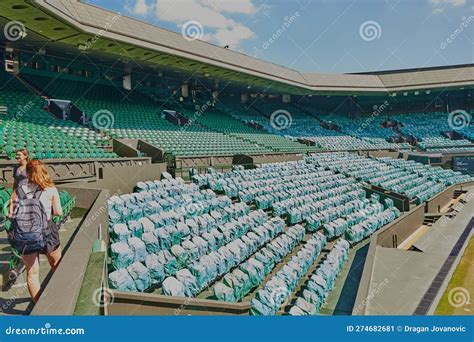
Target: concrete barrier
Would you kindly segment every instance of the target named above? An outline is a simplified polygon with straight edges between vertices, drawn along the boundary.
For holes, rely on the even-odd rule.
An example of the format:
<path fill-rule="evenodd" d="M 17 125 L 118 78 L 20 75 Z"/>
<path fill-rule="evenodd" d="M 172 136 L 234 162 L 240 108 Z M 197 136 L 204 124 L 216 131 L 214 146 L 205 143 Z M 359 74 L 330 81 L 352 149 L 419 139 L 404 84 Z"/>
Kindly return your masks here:
<path fill-rule="evenodd" d="M 190 298 L 175 297 L 145 293 L 136 293 L 124 292 L 112 290 L 111 292 L 113 299 L 112 303 L 107 306 L 107 315 L 165 315 L 198 315 L 202 316 L 211 315 L 248 315 L 251 307 L 250 302 L 230 303 L 213 300 Z"/>

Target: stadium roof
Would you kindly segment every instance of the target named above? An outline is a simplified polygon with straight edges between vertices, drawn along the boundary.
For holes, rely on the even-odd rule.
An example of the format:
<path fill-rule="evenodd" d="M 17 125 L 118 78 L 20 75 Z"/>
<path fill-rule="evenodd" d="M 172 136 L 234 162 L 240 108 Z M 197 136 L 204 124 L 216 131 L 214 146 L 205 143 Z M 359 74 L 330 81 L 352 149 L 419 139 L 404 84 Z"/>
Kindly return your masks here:
<path fill-rule="evenodd" d="M 474 85 L 474 64 L 452 67 L 445 67 L 381 72 L 373 73 L 339 74 L 304 73 L 265 61 L 199 40 L 190 41 L 180 34 L 76 0 L 3 0 L 0 4 L 0 15 L 8 19 L 22 22 L 27 29 L 43 37 L 46 42 L 60 42 L 74 46 L 84 51 L 88 49 L 147 64 L 154 64 L 183 70 L 192 75 L 233 82 L 284 93 L 297 94 L 385 94 L 389 92 L 424 90 L 439 88 L 456 88 Z M 12 41 L 5 45 L 15 45 Z"/>

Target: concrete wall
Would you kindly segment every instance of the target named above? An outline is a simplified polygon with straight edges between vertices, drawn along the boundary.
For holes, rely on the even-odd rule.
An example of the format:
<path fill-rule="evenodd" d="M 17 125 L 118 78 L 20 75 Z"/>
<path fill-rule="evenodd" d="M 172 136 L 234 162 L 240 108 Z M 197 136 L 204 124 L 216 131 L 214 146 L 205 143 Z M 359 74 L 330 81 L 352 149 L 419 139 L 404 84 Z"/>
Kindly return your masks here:
<path fill-rule="evenodd" d="M 140 152 L 144 153 L 144 155 L 150 158 L 152 163 L 156 163 L 163 162 L 164 160 L 165 151 L 154 146 L 144 141 L 138 139 L 137 148 Z"/>
<path fill-rule="evenodd" d="M 155 164 L 151 164 L 127 166 L 104 167 L 100 169 L 97 179 L 93 182 L 84 182 L 80 184 L 83 189 L 91 188 L 108 189 L 111 194 L 123 194 L 133 192 L 133 189 L 137 182 L 152 180 L 157 180 L 161 178 L 161 173 L 167 170 L 165 163 L 159 163 Z"/>
<path fill-rule="evenodd" d="M 360 153 L 361 155 L 365 155 L 379 158 L 382 157 L 390 157 L 395 159 L 400 157 L 400 152 L 396 151 L 382 150 L 376 150 L 374 151 L 368 151 Z"/>
<path fill-rule="evenodd" d="M 251 306 L 249 302 L 233 303 L 221 302 L 214 300 L 175 297 L 144 293 L 137 293 L 123 292 L 112 290 L 114 300 L 111 304 L 107 306 L 106 315 L 172 315 L 198 315 L 202 316 L 209 315 L 248 315 Z"/>
<path fill-rule="evenodd" d="M 258 164 L 271 163 L 281 162 L 298 161 L 303 159 L 304 155 L 296 153 L 276 153 L 274 154 L 247 155 L 235 155 L 233 158 L 233 163 L 241 165 L 249 165 L 254 166 Z"/>
<path fill-rule="evenodd" d="M 425 208 L 425 212 L 428 213 L 439 213 L 441 208 L 442 208 L 448 204 L 453 198 L 454 194 L 454 192 L 457 187 L 458 186 L 454 185 L 449 187 L 444 191 L 434 196 L 426 202 Z"/>
<path fill-rule="evenodd" d="M 419 205 L 409 212 L 402 216 L 398 219 L 385 227 L 378 232 L 376 236 L 377 236 L 376 243 L 378 246 L 396 248 L 403 241 L 407 238 L 419 228 L 423 224 L 424 218 L 424 205 Z"/>
<path fill-rule="evenodd" d="M 405 212 L 410 210 L 409 198 L 405 196 L 376 186 L 371 185 L 368 187 L 364 186 L 364 190 L 365 190 L 368 196 L 374 193 L 379 195 L 382 201 L 387 198 L 393 199 L 394 206 L 402 212 Z"/>
<path fill-rule="evenodd" d="M 135 139 L 113 139 L 113 151 L 117 154 L 122 157 L 138 157 L 139 155 L 139 151 L 137 148 L 137 142 L 139 142 Z"/>
<path fill-rule="evenodd" d="M 113 159 L 65 159 L 45 160 L 43 161 L 47 166 L 52 179 L 56 182 L 66 182 L 82 180 L 93 180 L 97 178 L 99 169 L 106 167 L 128 166 L 150 164 L 152 159 L 148 158 L 115 158 Z M 13 183 L 13 168 L 18 164 L 13 160 L 11 161 L 0 161 L 0 182 L 7 183 Z"/>
<path fill-rule="evenodd" d="M 408 237 L 418 228 L 423 224 L 425 212 L 431 213 L 430 209 L 426 209 L 429 203 L 425 203 L 416 207 L 411 211 L 407 213 L 391 224 L 383 228 L 371 236 L 369 248 L 365 262 L 362 276 L 359 285 L 357 296 L 355 301 L 353 315 L 363 315 L 365 312 L 365 303 L 369 295 L 370 286 L 373 279 L 373 272 L 375 261 L 377 248 L 383 247 L 388 248 L 395 248 L 404 240 Z M 454 190 L 466 186 L 473 184 L 467 183 L 462 186 L 458 185 L 449 188 L 438 195 L 433 197 L 431 205 L 437 208 L 438 200 L 443 202 L 453 194 Z M 410 252 L 414 254 L 419 252 Z M 423 248 L 418 249 L 423 250 Z"/>
<path fill-rule="evenodd" d="M 395 221 L 376 232 L 370 237 L 370 242 L 369 247 L 365 261 L 362 275 L 360 280 L 357 294 L 353 309 L 353 315 L 364 315 L 367 298 L 369 297 L 369 290 L 371 285 L 372 277 L 376 254 L 376 248 L 381 247 L 396 248 L 396 246 L 423 224 L 424 210 L 424 206 L 420 205 L 410 212 L 403 215 Z"/>

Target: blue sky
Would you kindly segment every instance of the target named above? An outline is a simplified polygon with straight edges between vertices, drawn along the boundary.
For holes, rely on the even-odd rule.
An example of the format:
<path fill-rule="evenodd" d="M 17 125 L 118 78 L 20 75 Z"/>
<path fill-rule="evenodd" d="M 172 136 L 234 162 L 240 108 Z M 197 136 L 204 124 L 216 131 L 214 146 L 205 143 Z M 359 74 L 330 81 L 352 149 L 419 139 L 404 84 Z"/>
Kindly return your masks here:
<path fill-rule="evenodd" d="M 221 46 L 229 45 L 231 49 L 302 71 L 329 73 L 374 71 L 472 63 L 474 59 L 474 0 L 257 0 L 88 0 L 89 3 L 134 17 L 179 33 L 187 22 L 197 21 L 202 27 L 197 26 L 200 38 Z"/>

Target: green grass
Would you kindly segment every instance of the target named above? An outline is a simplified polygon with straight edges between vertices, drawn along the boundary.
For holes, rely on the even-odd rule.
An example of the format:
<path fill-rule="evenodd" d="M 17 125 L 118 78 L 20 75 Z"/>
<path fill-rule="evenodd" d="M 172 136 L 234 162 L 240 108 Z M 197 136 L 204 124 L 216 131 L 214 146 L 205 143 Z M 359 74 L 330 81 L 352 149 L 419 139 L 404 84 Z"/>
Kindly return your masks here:
<path fill-rule="evenodd" d="M 74 315 L 86 315 L 93 316 L 102 314 L 101 308 L 98 305 L 100 298 L 97 291 L 101 288 L 105 257 L 105 253 L 101 252 L 96 253 L 91 253 L 87 267 L 74 312 Z"/>
<path fill-rule="evenodd" d="M 461 259 L 459 264 L 454 272 L 446 290 L 441 299 L 435 312 L 436 315 L 474 315 L 474 262 L 473 264 L 474 256 L 474 237 L 472 237 L 469 242 L 464 254 Z M 461 293 L 466 299 L 466 295 L 471 299 L 464 305 L 457 307 L 456 303 L 462 302 Z M 451 305 L 449 298 L 450 290 L 451 292 L 452 302 L 454 302 L 455 306 Z M 462 289 L 456 289 L 454 288 L 464 288 Z M 455 295 L 457 292 L 458 296 Z"/>

